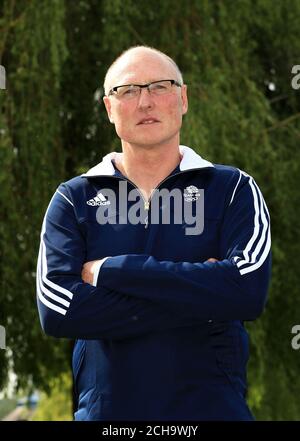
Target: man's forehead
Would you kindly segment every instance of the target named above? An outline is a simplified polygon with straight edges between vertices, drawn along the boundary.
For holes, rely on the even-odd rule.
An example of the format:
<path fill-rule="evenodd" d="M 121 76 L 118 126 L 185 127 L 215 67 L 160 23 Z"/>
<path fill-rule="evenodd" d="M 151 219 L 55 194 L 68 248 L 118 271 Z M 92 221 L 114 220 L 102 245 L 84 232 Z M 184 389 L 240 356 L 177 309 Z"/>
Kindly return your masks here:
<path fill-rule="evenodd" d="M 168 76 L 171 80 L 176 74 L 176 70 L 168 60 L 156 54 L 142 53 L 132 54 L 119 60 L 111 73 L 111 82 L 116 83 L 128 84 L 133 82 L 138 83 L 147 83 L 162 79 L 170 79 L 163 77 Z"/>
<path fill-rule="evenodd" d="M 165 79 L 172 79 L 171 77 L 169 78 L 170 75 L 166 78 L 166 75 L 164 75 L 163 71 L 160 73 L 158 72 L 152 75 L 148 75 L 150 74 L 146 72 L 144 74 L 140 74 L 136 71 L 129 71 L 125 73 L 120 75 L 114 76 L 112 80 L 114 83 L 131 84 L 147 84 L 152 82 L 161 80 Z"/>

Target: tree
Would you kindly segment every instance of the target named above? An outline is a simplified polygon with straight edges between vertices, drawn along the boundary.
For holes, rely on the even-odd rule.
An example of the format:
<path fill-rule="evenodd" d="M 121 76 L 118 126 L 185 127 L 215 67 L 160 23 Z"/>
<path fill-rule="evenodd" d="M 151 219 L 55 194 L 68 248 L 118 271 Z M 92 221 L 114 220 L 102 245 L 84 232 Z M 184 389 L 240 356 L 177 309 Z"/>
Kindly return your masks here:
<path fill-rule="evenodd" d="M 298 322 L 299 298 L 298 294 L 299 274 L 297 266 L 299 251 L 299 191 L 298 181 L 300 162 L 298 145 L 299 133 L 299 92 L 291 88 L 291 69 L 294 64 L 299 64 L 300 38 L 300 3 L 294 0 L 275 3 L 271 0 L 245 0 L 216 2 L 191 0 L 177 2 L 165 0 L 157 7 L 144 0 L 83 1 L 56 0 L 37 5 L 37 0 L 31 2 L 4 0 L 0 3 L 1 19 L 0 63 L 7 68 L 8 76 L 7 90 L 1 90 L 0 143 L 0 208 L 3 221 L 0 225 L 1 310 L 0 324 L 6 326 L 8 342 L 20 383 L 30 380 L 38 386 L 46 387 L 50 378 L 60 370 L 68 369 L 69 357 L 68 343 L 43 337 L 40 331 L 34 299 L 34 274 L 41 221 L 46 205 L 58 184 L 97 163 L 106 152 L 120 148 L 120 144 L 107 120 L 103 106 L 99 102 L 105 70 L 121 51 L 133 45 L 142 44 L 153 46 L 167 53 L 179 63 L 189 90 L 190 108 L 184 120 L 181 142 L 193 147 L 207 159 L 240 167 L 253 175 L 263 192 L 271 214 L 273 243 L 273 277 L 266 310 L 260 319 L 247 325 L 252 342 L 249 375 L 249 401 L 258 419 L 299 419 L 300 408 L 293 390 L 300 387 L 297 373 L 300 367 L 299 355 L 291 347 L 291 327 Z M 0 378 L 6 370 L 4 352 L 0 351 Z"/>
<path fill-rule="evenodd" d="M 2 386 L 7 378 L 9 358 L 18 377 L 19 386 L 35 384 L 47 388 L 49 376 L 54 375 L 59 371 L 67 368 L 66 342 L 50 341 L 40 332 L 35 303 L 35 270 L 42 217 L 50 197 L 59 182 L 64 176 L 65 158 L 61 133 L 60 100 L 61 70 L 67 54 L 65 41 L 64 16 L 64 3 L 60 1 L 44 2 L 42 9 L 39 2 L 13 1 L 6 0 L 0 3 L 1 17 L 0 27 L 3 38 L 0 45 L 0 63 L 6 67 L 7 75 L 7 90 L 1 90 L 0 141 L 1 168 L 0 173 L 0 204 L 2 220 L 0 230 L 1 253 L 0 257 L 1 269 L 1 313 L 0 322 L 6 329 L 8 351 L 0 351 L 1 368 L 0 375 Z"/>

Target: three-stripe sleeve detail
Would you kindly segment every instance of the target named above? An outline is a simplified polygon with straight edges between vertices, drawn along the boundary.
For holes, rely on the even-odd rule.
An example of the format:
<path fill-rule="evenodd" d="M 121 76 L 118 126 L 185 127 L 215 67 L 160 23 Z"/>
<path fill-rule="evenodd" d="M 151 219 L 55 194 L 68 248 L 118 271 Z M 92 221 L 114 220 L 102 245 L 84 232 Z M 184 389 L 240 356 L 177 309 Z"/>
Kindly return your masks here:
<path fill-rule="evenodd" d="M 262 195 L 258 187 L 253 178 L 244 172 L 240 171 L 240 176 L 238 183 L 239 183 L 242 175 L 248 177 L 253 199 L 254 216 L 253 217 L 253 232 L 241 256 L 234 257 L 234 259 L 241 275 L 247 274 L 259 268 L 265 261 L 269 253 L 271 245 L 270 222 L 269 213 Z M 238 185 L 237 184 L 234 190 L 232 198 L 230 202 L 231 203 Z"/>
<path fill-rule="evenodd" d="M 37 278 L 36 282 L 37 286 L 37 292 L 39 300 L 47 307 L 63 315 L 65 315 L 70 305 L 70 301 L 73 297 L 73 293 L 48 279 L 47 276 L 48 271 L 46 247 L 44 237 L 46 230 L 46 219 L 49 208 L 55 195 L 55 193 L 50 202 L 44 218 L 41 234 L 41 240 L 39 253 L 37 267 Z M 73 206 L 74 206 L 70 200 L 58 190 L 56 191 Z"/>

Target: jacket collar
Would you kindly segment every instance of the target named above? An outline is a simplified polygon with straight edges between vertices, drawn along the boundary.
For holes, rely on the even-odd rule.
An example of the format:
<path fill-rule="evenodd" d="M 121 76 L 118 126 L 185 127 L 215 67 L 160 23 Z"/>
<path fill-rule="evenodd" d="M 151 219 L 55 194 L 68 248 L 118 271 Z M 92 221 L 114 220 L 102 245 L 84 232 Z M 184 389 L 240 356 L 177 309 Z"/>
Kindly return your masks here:
<path fill-rule="evenodd" d="M 182 155 L 182 159 L 179 165 L 180 171 L 186 171 L 194 169 L 198 169 L 210 167 L 215 167 L 212 163 L 204 159 L 199 155 L 192 149 L 184 145 L 180 145 L 179 148 L 180 152 Z M 80 176 L 85 178 L 100 176 L 114 176 L 116 171 L 112 161 L 121 155 L 121 153 L 113 152 L 107 154 L 100 163 L 90 169 L 85 173 Z"/>

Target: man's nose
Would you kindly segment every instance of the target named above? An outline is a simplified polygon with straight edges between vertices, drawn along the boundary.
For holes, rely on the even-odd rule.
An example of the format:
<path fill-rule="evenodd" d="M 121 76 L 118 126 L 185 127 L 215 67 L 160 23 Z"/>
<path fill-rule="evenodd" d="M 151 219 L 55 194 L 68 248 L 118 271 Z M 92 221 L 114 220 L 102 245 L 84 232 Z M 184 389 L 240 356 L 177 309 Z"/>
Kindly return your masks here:
<path fill-rule="evenodd" d="M 153 107 L 154 103 L 153 98 L 148 88 L 144 87 L 146 88 L 141 88 L 140 94 L 138 100 L 138 107 L 142 109 L 145 108 L 149 108 Z"/>

